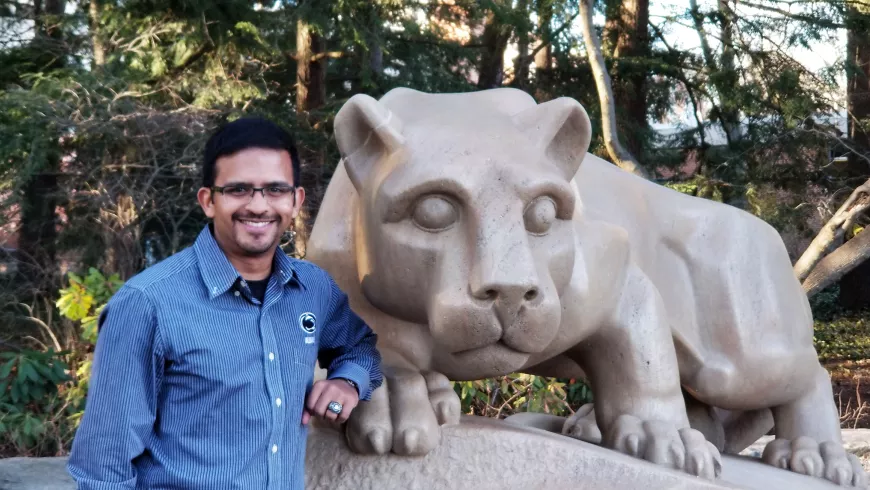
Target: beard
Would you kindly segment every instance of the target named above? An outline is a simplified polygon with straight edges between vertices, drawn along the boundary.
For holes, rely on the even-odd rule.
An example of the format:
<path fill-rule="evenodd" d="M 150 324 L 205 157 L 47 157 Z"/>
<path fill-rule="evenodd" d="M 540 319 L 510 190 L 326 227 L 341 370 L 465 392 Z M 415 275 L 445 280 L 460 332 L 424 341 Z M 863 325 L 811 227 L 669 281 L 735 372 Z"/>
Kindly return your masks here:
<path fill-rule="evenodd" d="M 271 251 L 278 242 L 283 232 L 283 221 L 280 215 L 271 215 L 267 214 L 257 215 L 239 212 L 232 215 L 233 228 L 233 238 L 238 249 L 247 256 L 257 256 Z"/>

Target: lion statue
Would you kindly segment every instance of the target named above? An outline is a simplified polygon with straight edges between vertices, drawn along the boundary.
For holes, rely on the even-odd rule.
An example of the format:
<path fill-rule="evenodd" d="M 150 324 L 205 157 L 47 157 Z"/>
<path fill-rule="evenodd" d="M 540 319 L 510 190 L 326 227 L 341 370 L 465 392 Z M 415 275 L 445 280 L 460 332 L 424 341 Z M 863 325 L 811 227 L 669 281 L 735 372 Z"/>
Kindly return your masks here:
<path fill-rule="evenodd" d="M 714 480 L 720 472 L 720 452 L 738 452 L 774 426 L 776 437 L 764 451 L 763 460 L 776 466 L 848 486 L 864 485 L 865 475 L 858 460 L 844 451 L 830 381 L 814 350 L 811 311 L 778 233 L 763 221 L 727 205 L 685 195 L 639 178 L 587 153 L 592 131 L 585 109 L 572 98 L 559 98 L 539 105 L 522 90 L 498 89 L 462 94 L 429 94 L 403 88 L 390 91 L 378 101 L 364 94 L 351 97 L 335 118 L 335 134 L 342 158 L 327 189 L 308 244 L 308 258 L 328 270 L 348 294 L 353 308 L 378 334 L 385 376 L 384 385 L 355 410 L 345 430 L 350 448 L 359 453 L 425 455 L 440 442 L 440 425 L 459 422 L 460 404 L 449 380 L 471 380 L 522 372 L 565 378 L 583 372 L 595 395 L 594 410 L 584 410 L 566 423 L 566 431 L 624 453 Z"/>

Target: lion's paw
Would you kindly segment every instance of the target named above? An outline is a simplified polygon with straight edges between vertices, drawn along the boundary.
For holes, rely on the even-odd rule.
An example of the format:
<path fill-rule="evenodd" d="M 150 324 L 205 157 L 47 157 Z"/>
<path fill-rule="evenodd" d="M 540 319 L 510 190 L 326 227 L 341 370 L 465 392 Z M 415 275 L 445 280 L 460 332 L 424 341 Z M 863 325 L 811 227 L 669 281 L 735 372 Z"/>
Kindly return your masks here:
<path fill-rule="evenodd" d="M 352 413 L 346 427 L 346 435 L 350 448 L 357 453 L 368 454 L 384 454 L 390 451 L 400 455 L 425 455 L 437 446 L 440 441 L 440 425 L 459 423 L 460 402 L 446 377 L 438 373 L 431 372 L 424 375 L 420 373 L 406 373 L 384 380 L 384 384 L 373 393 L 370 401 L 360 404 Z"/>
<path fill-rule="evenodd" d="M 579 408 L 576 413 L 570 416 L 565 422 L 562 428 L 562 434 L 587 442 L 600 445 L 602 438 L 601 434 L 595 418 L 594 407 L 593 403 L 587 403 Z"/>
<path fill-rule="evenodd" d="M 841 444 L 833 441 L 818 443 L 810 437 L 800 437 L 792 441 L 785 439 L 775 439 L 766 446 L 762 455 L 762 460 L 767 463 L 779 468 L 814 477 L 824 478 L 842 486 L 850 486 L 864 488 L 867 483 L 867 476 L 856 455 L 846 453 Z"/>
<path fill-rule="evenodd" d="M 677 429 L 673 424 L 659 421 L 643 421 L 631 415 L 621 415 L 605 433 L 603 442 L 605 446 L 629 455 L 650 461 L 655 464 L 679 470 L 711 480 L 717 478 L 721 472 L 721 455 L 713 444 L 707 441 L 699 431 L 689 428 Z"/>

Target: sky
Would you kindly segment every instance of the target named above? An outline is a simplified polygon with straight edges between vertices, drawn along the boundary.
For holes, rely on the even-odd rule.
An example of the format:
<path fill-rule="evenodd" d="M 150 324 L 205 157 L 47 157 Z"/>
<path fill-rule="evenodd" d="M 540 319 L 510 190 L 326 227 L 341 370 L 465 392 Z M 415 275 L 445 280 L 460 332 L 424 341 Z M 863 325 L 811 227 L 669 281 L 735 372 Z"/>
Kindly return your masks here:
<path fill-rule="evenodd" d="M 808 48 L 798 47 L 789 49 L 787 53 L 813 73 L 817 73 L 842 61 L 846 47 L 846 30 L 839 30 L 833 39 L 813 43 Z M 671 46 L 701 52 L 699 36 L 692 25 L 669 22 L 670 29 L 666 36 Z M 673 0 L 659 1 L 653 0 L 650 4 L 650 22 L 659 25 L 664 23 L 667 17 L 682 14 L 689 10 L 689 2 Z M 681 124 L 692 126 L 697 124 L 692 114 L 687 111 L 672 115 L 671 121 L 661 122 L 654 122 L 653 126 L 662 129 Z M 838 78 L 838 89 L 828 95 L 839 106 L 845 107 L 845 73 Z M 708 11 L 716 9 L 716 0 L 697 0 L 701 11 Z M 764 13 L 738 3 L 738 13 L 745 14 Z M 718 47 L 717 39 L 713 32 L 708 31 L 711 48 L 715 51 Z M 780 33 L 768 33 L 770 37 L 778 42 L 782 38 Z M 783 4 L 782 9 L 789 8 Z M 792 10 L 797 13 L 799 9 Z"/>

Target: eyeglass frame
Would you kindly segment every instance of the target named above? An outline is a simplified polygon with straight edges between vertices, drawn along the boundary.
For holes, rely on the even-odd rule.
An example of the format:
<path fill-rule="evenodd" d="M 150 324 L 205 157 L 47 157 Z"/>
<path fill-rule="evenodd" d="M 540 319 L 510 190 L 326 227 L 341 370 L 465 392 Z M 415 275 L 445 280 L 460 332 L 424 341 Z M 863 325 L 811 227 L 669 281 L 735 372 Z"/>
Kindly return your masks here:
<path fill-rule="evenodd" d="M 267 186 L 258 188 L 250 185 L 250 190 L 251 192 L 249 197 L 245 204 L 249 204 L 253 200 L 254 196 L 258 191 L 267 202 L 273 202 L 265 194 L 265 189 L 272 187 L 279 187 L 276 185 L 267 185 Z M 213 192 L 218 192 L 225 196 L 225 189 L 236 187 L 244 188 L 249 186 L 249 184 L 231 184 L 226 186 L 212 186 L 208 188 Z M 290 193 L 293 197 L 293 203 L 295 206 L 296 196 L 297 185 L 290 185 Z"/>

